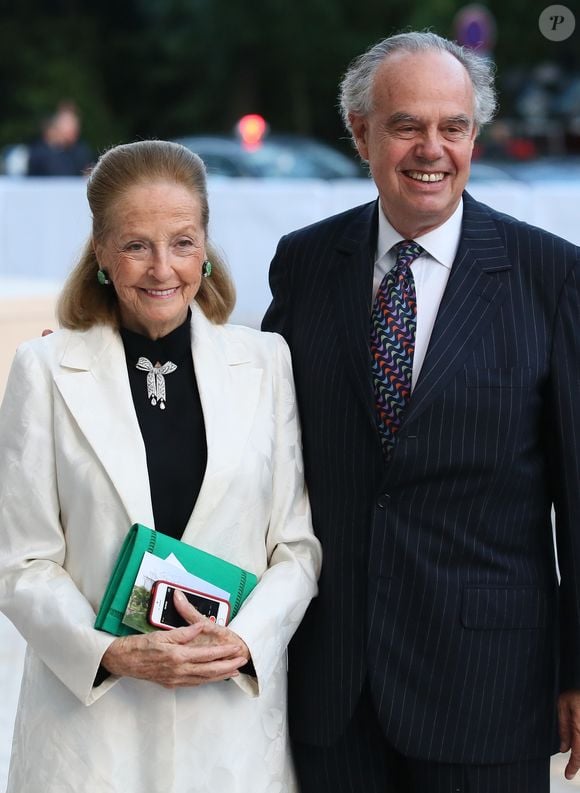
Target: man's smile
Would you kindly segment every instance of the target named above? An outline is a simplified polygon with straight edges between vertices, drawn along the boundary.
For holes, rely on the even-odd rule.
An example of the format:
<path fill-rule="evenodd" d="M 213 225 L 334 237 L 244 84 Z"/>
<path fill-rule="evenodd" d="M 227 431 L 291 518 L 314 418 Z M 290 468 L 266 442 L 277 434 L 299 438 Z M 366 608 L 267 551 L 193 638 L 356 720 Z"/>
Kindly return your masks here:
<path fill-rule="evenodd" d="M 443 172 L 429 172 L 413 170 L 407 170 L 402 172 L 407 176 L 416 181 L 427 182 L 439 182 L 443 180 L 446 174 Z"/>

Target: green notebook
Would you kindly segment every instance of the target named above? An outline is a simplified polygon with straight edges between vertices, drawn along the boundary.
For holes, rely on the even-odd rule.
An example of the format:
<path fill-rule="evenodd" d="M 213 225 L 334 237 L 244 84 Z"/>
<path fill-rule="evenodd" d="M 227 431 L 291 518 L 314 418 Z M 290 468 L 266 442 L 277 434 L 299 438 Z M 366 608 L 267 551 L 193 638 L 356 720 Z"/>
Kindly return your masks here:
<path fill-rule="evenodd" d="M 139 524 L 134 524 L 129 530 L 118 557 L 98 612 L 95 623 L 96 628 L 118 636 L 134 634 L 138 632 L 122 622 L 144 553 L 148 552 L 165 560 L 172 553 L 188 571 L 231 593 L 230 608 L 230 619 L 235 616 L 248 594 L 253 590 L 258 580 L 255 575 L 227 561 L 173 538 Z"/>

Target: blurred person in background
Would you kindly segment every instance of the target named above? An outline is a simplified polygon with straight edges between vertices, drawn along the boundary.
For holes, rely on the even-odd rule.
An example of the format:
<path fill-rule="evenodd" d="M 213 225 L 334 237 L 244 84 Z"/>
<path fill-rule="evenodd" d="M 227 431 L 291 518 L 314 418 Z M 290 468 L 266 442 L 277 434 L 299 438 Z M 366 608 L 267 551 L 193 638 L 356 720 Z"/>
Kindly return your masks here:
<path fill-rule="evenodd" d="M 291 643 L 289 663 L 289 719 L 302 793 L 361 791 L 386 793 L 548 793 L 550 753 L 572 749 L 565 776 L 573 777 L 580 761 L 580 249 L 548 233 L 494 211 L 465 192 L 476 134 L 493 116 L 496 102 L 490 63 L 432 32 L 416 32 L 386 38 L 353 62 L 341 85 L 343 119 L 378 188 L 379 199 L 290 234 L 281 239 L 269 272 L 273 298 L 262 327 L 282 333 L 291 348 L 302 425 L 305 468 L 315 528 L 325 559 L 319 593 Z M 552 535 L 552 506 L 559 553 L 559 582 Z"/>
<path fill-rule="evenodd" d="M 76 107 L 71 102 L 62 102 L 55 113 L 43 122 L 41 138 L 29 146 L 27 172 L 29 176 L 78 176 L 85 175 L 93 163 L 93 155 L 87 143 L 80 138 L 81 127 L 80 120 Z"/>
<path fill-rule="evenodd" d="M 234 290 L 222 260 L 207 238 L 209 213 L 204 163 L 184 146 L 161 141 L 144 141 L 115 147 L 103 155 L 89 177 L 87 190 L 94 232 L 58 303 L 61 331 L 22 345 L 16 355 L 0 412 L 0 607 L 28 642 L 8 785 L 8 793 L 137 793 L 291 793 L 296 790 L 288 740 L 286 712 L 286 646 L 316 590 L 321 551 L 313 534 L 304 478 L 289 349 L 281 336 L 225 324 L 234 303 Z M 118 638 L 94 629 L 95 616 L 126 532 L 134 522 L 150 526 L 254 572 L 260 580 L 227 628 L 212 623 L 183 600 L 175 602 L 188 627 Z"/>

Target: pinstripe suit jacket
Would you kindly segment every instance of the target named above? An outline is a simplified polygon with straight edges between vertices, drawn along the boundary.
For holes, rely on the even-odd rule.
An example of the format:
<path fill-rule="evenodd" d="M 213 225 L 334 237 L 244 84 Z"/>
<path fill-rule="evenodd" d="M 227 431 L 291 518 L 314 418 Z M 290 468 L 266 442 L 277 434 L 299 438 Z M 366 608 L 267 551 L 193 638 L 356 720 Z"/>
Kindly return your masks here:
<path fill-rule="evenodd" d="M 383 465 L 375 415 L 370 370 L 369 331 L 374 251 L 376 243 L 376 203 L 365 205 L 283 237 L 269 272 L 274 299 L 264 319 L 264 328 L 281 332 L 291 347 L 302 423 L 306 470 L 315 529 L 323 544 L 324 558 L 320 589 L 290 647 L 290 715 L 293 738 L 322 746 L 335 740 L 345 728 L 367 675 L 384 733 L 391 744 L 408 756 L 450 762 L 504 762 L 546 754 L 555 749 L 555 705 L 558 688 L 580 688 L 580 250 L 561 239 L 496 212 L 465 194 L 462 236 L 425 359 L 388 466 Z M 555 508 L 561 581 L 559 587 L 550 521 L 552 504 Z"/>

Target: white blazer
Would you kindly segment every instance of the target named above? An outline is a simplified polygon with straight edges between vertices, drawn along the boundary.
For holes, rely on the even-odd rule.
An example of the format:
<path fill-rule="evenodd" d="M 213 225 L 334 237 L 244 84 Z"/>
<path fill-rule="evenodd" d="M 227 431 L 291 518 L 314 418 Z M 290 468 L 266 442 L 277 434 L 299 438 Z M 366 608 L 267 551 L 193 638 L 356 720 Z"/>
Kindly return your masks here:
<path fill-rule="evenodd" d="M 230 626 L 249 646 L 257 674 L 195 688 L 172 690 L 144 681 L 112 677 L 97 688 L 92 687 L 101 657 L 114 637 L 93 628 L 95 616 L 123 538 L 133 522 L 154 526 L 144 446 L 132 401 L 122 342 L 117 332 L 101 325 L 85 332 L 63 331 L 23 344 L 16 353 L 0 414 L 0 606 L 28 642 L 8 789 L 10 793 L 190 793 L 285 793 L 295 790 L 286 727 L 286 647 L 315 592 L 322 554 L 313 533 L 304 482 L 299 431 L 289 353 L 281 337 L 241 327 L 212 325 L 194 304 L 192 322 L 192 351 L 206 427 L 208 454 L 205 478 L 182 539 L 255 572 L 261 580 Z"/>

